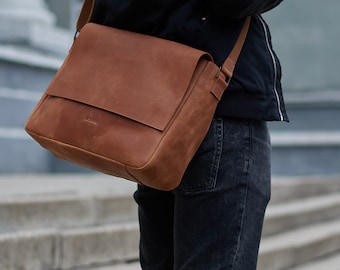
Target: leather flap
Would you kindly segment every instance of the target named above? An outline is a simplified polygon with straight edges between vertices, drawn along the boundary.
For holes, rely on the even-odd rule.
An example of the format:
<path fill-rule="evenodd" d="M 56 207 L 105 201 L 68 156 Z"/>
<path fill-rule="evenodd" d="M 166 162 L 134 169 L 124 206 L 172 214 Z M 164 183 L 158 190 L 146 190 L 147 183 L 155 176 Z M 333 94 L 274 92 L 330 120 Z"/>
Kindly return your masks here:
<path fill-rule="evenodd" d="M 164 130 L 181 101 L 192 78 L 193 72 L 202 56 L 212 61 L 211 56 L 202 51 L 193 49 L 187 46 L 153 37 L 129 32 L 91 23 L 89 23 L 81 31 L 63 65 L 47 90 L 47 94 L 73 100 L 109 111 L 145 124 L 159 130 Z"/>

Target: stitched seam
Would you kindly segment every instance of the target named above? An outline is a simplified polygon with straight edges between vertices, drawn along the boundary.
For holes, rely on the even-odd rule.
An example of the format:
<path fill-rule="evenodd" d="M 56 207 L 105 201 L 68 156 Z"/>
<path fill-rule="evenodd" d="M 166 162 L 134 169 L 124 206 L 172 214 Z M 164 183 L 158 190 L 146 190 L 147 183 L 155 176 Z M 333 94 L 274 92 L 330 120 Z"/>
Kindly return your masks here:
<path fill-rule="evenodd" d="M 234 256 L 233 261 L 231 266 L 231 270 L 233 270 L 238 257 L 238 255 L 240 248 L 241 244 L 241 240 L 244 228 L 243 223 L 244 225 L 244 220 L 245 216 L 247 199 L 248 199 L 249 179 L 249 170 L 250 172 L 249 166 L 251 166 L 250 162 L 252 154 L 252 126 L 249 122 L 248 127 L 249 125 L 249 145 L 248 154 L 249 152 L 248 161 L 248 168 L 246 176 L 246 183 L 245 192 L 240 211 L 242 211 L 239 227 L 239 233 L 237 241 L 237 245 Z"/>
<path fill-rule="evenodd" d="M 223 151 L 223 136 L 224 132 L 223 131 L 224 127 L 224 123 L 223 119 L 218 119 L 217 118 L 218 122 L 216 126 L 216 132 L 218 136 L 218 139 L 216 143 L 216 148 L 214 156 L 215 156 L 214 164 L 213 169 L 215 173 L 214 172 L 214 177 L 212 183 L 211 188 L 215 188 L 217 183 L 219 167 L 220 167 L 222 153 Z"/>

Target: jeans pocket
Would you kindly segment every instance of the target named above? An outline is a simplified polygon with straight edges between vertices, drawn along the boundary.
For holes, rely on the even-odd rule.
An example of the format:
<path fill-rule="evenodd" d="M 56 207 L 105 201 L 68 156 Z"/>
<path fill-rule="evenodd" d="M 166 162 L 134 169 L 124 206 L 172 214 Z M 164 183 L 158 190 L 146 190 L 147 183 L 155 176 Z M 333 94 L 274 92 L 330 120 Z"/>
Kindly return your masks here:
<path fill-rule="evenodd" d="M 183 193 L 187 195 L 193 195 L 198 192 L 207 190 L 215 187 L 223 146 L 223 118 L 217 118 L 212 120 L 212 122 L 208 132 L 204 140 L 200 146 L 198 150 L 189 164 L 187 169 L 179 186 L 175 191 L 176 192 Z"/>

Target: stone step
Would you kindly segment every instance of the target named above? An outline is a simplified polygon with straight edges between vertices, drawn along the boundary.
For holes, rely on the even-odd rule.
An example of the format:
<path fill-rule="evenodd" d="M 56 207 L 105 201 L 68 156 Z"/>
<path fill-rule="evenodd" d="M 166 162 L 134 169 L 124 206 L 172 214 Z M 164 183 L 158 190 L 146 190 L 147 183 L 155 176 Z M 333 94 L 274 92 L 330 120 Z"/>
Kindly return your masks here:
<path fill-rule="evenodd" d="M 15 269 L 20 266 L 24 269 L 40 269 L 41 265 L 54 269 L 70 269 L 75 268 L 86 269 L 92 265 L 114 265 L 124 260 L 136 260 L 138 256 L 138 244 L 139 234 L 137 222 L 112 224 L 111 225 L 58 230 L 51 229 L 2 234 L 0 236 L 0 269 L 4 269 L 4 265 L 10 265 Z M 313 259 L 340 250 L 340 220 L 334 220 L 300 228 L 271 236 L 264 237 L 261 244 L 258 270 L 281 270 Z M 138 267 L 137 263 L 125 267 Z"/>
<path fill-rule="evenodd" d="M 286 270 L 321 270 L 325 269 L 330 270 L 340 270 L 340 253 L 336 253 L 329 256 L 323 257 L 304 264 L 302 264 L 298 266 L 287 268 L 284 269 Z M 141 270 L 141 268 L 138 262 L 134 262 L 132 263 L 128 262 L 128 263 L 119 264 L 115 265 L 98 267 L 90 268 L 87 270 Z M 257 270 L 262 270 L 258 268 Z"/>
<path fill-rule="evenodd" d="M 323 257 L 294 267 L 286 268 L 284 269 L 287 270 L 321 270 L 325 269 L 330 270 L 340 270 L 340 253 L 336 253 L 329 256 Z M 90 268 L 87 270 L 141 270 L 141 268 L 138 262 L 135 262 L 131 263 L 127 263 L 108 266 Z M 262 270 L 258 268 L 257 270 Z"/>
<path fill-rule="evenodd" d="M 110 223 L 137 220 L 137 207 L 132 196 L 136 187 L 135 183 L 112 177 L 94 174 L 95 175 L 39 175 L 17 176 L 0 176 L 0 233 L 47 228 L 63 228 L 83 226 L 112 224 Z M 336 194 L 340 189 L 340 181 L 336 178 L 321 179 L 321 177 L 310 180 L 299 178 L 277 178 L 273 180 L 272 199 L 267 212 L 268 220 L 265 226 L 265 235 L 281 231 L 283 227 L 288 225 L 292 227 L 311 221 L 316 221 L 323 218 L 330 218 L 338 213 L 339 198 Z M 318 195 L 321 202 L 307 199 L 308 197 Z M 326 198 L 319 196 L 323 194 L 335 194 Z M 305 201 L 295 202 L 300 198 L 305 198 Z M 319 211 L 322 206 L 323 212 Z"/>
<path fill-rule="evenodd" d="M 63 176 L 55 175 L 48 177 L 27 176 L 22 178 L 11 177 L 5 179 L 0 176 L 0 269 L 6 269 L 5 266 L 10 265 L 11 269 L 36 269 L 89 269 L 93 268 L 107 265 L 108 269 L 140 270 L 138 262 L 122 264 L 123 261 L 134 261 L 138 259 L 138 244 L 139 234 L 136 207 L 132 197 L 136 184 L 106 176 L 92 175 Z M 279 270 L 340 250 L 340 220 L 338 220 L 340 195 L 337 193 L 340 185 L 337 179 L 319 179 L 295 181 L 275 178 L 273 182 L 273 193 L 280 198 L 271 203 L 266 214 L 264 237 L 261 246 L 258 270 Z"/>
<path fill-rule="evenodd" d="M 90 228 L 67 230 L 61 234 L 61 238 L 62 244 L 59 268 L 64 269 L 86 266 L 90 265 L 94 263 L 99 264 L 103 264 L 116 261 L 138 259 L 138 249 L 139 231 L 137 223 L 122 223 L 124 224 L 119 224 Z"/>
<path fill-rule="evenodd" d="M 118 222 L 136 220 L 137 218 L 137 208 L 135 203 L 130 196 L 119 194 L 114 195 L 80 196 L 65 195 L 53 196 L 46 198 L 42 196 L 37 198 L 29 198 L 0 200 L 0 233 L 39 229 L 42 228 L 63 228 L 74 227 L 91 226 L 107 224 Z"/>
<path fill-rule="evenodd" d="M 135 221 L 137 218 L 137 207 L 132 197 L 133 192 L 136 188 L 136 184 L 111 177 L 101 176 L 96 175 L 88 176 L 76 175 L 78 176 L 55 176 L 44 177 L 44 176 L 37 177 L 29 176 L 21 178 L 11 177 L 5 178 L 0 177 L 0 233 L 49 228 L 64 228 L 90 226 L 110 224 L 117 222 L 130 221 Z"/>
<path fill-rule="evenodd" d="M 315 258 L 329 254 L 340 250 L 340 219 L 335 220 L 322 223 L 314 224 L 290 231 L 271 236 L 265 237 L 262 242 L 260 248 L 260 254 L 258 266 L 258 270 L 279 270 L 288 268 L 301 263 L 309 261 Z"/>
<path fill-rule="evenodd" d="M 340 253 L 337 253 L 333 254 L 329 255 L 331 256 L 327 256 L 313 260 L 307 263 L 302 264 L 294 267 L 286 268 L 284 269 L 287 270 L 321 270 L 325 269 L 330 270 L 340 270 Z M 90 268 L 87 270 L 141 270 L 141 268 L 138 262 L 135 262 L 131 263 L 127 263 L 108 266 Z M 257 270 L 263 270 L 259 268 L 258 268 Z"/>
<path fill-rule="evenodd" d="M 340 252 L 336 252 L 336 253 L 320 258 L 318 258 L 307 263 L 303 264 L 287 269 L 288 270 L 320 270 L 324 269 L 333 270 L 340 270 Z M 130 270 L 136 270 L 134 269 L 130 268 L 132 269 Z"/>
<path fill-rule="evenodd" d="M 336 193 L 332 194 L 328 194 L 321 196 L 316 196 L 286 203 L 269 205 L 267 209 L 265 219 L 263 231 L 263 236 L 273 235 L 278 233 L 314 223 L 318 223 L 340 217 L 340 193 Z"/>
<path fill-rule="evenodd" d="M 120 264 L 108 266 L 104 266 L 100 267 L 89 268 L 88 270 L 141 270 L 141 268 L 139 262 L 128 262 L 126 263 Z"/>
<path fill-rule="evenodd" d="M 340 270 L 340 220 L 336 220 L 310 226 L 269 237 L 264 237 L 261 245 L 257 270 L 318 270 L 323 269 Z M 90 270 L 141 270 L 138 262 L 132 263 L 114 264 L 110 266 L 106 266 L 90 268 Z M 334 255 L 333 252 L 339 252 Z M 293 266 L 300 264 L 299 266 Z"/>
<path fill-rule="evenodd" d="M 270 203 L 271 205 L 281 203 L 285 203 L 309 197 L 340 192 L 340 176 L 312 176 L 290 177 L 277 177 L 273 176 L 272 185 L 272 194 Z"/>
<path fill-rule="evenodd" d="M 37 270 L 50 269 L 70 269 L 74 268 L 81 269 L 85 269 L 93 265 L 103 265 L 114 264 L 125 259 L 126 261 L 138 258 L 138 244 L 139 234 L 138 225 L 135 221 L 129 223 L 122 223 L 104 226 L 79 228 L 62 230 L 49 229 L 2 234 L 0 234 L 0 269 L 18 269 L 27 270 L 32 269 Z"/>

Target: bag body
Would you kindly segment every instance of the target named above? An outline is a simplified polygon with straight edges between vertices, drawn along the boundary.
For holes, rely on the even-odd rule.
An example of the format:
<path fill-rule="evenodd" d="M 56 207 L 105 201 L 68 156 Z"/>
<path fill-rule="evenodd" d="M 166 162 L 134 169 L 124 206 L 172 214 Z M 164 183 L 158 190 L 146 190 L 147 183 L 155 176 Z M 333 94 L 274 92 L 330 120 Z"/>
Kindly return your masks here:
<path fill-rule="evenodd" d="M 213 62 L 209 54 L 175 42 L 95 24 L 89 22 L 82 30 L 72 47 L 64 63 L 48 87 L 26 124 L 25 129 L 33 138 L 59 158 L 108 174 L 117 176 L 159 189 L 168 190 L 175 188 L 179 183 L 184 171 L 203 139 L 208 129 L 218 102 L 227 84 L 224 76 L 216 76 L 220 70 Z"/>
<path fill-rule="evenodd" d="M 244 43 L 250 23 L 250 16 L 246 19 L 243 29 L 232 51 L 221 67 L 216 66 L 210 54 L 179 43 L 137 33 L 117 29 L 89 22 L 94 5 L 94 0 L 85 0 L 76 27 L 80 33 L 71 48 L 68 55 L 25 124 L 25 130 L 43 147 L 47 149 L 57 157 L 88 168 L 162 190 L 171 190 L 177 187 L 190 161 L 207 133 L 217 105 L 232 76 L 235 65 Z"/>

